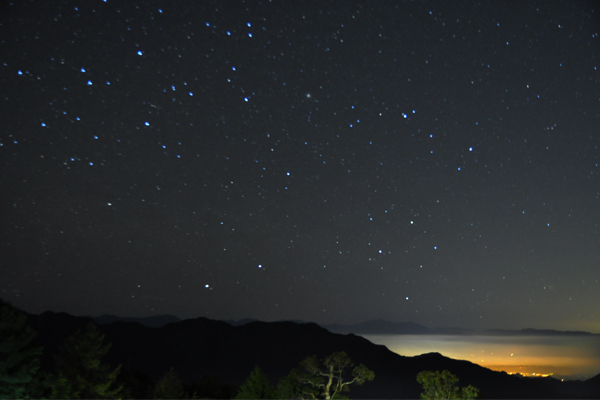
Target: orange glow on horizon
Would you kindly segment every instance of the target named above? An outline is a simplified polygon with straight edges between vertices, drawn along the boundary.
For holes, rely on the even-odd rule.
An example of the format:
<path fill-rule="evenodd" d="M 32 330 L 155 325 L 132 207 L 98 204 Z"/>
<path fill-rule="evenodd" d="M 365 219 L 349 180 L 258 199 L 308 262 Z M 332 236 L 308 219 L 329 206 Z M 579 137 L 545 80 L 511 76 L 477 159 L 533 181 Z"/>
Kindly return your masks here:
<path fill-rule="evenodd" d="M 597 337 L 533 336 L 491 336 L 485 335 L 477 336 L 455 335 L 362 335 L 371 342 L 384 345 L 393 352 L 405 356 L 416 356 L 427 353 L 436 352 L 450 358 L 466 360 L 495 371 L 501 371 L 511 374 L 520 374 L 524 376 L 549 376 L 556 375 L 563 376 L 592 377 L 600 372 L 600 361 L 594 356 L 598 351 Z"/>

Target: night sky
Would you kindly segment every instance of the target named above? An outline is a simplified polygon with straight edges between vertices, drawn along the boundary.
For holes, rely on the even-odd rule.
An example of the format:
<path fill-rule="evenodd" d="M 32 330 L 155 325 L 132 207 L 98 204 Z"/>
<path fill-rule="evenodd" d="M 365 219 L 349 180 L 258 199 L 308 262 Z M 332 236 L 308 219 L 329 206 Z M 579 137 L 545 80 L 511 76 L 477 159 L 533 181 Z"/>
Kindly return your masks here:
<path fill-rule="evenodd" d="M 376 1 L 332 0 L 194 1 L 40 0 L 4 2 L 0 9 L 0 101 L 0 297 L 29 312 L 62 311 L 78 315 L 113 314 L 132 317 L 171 314 L 184 318 L 298 320 L 347 324 L 378 318 L 437 326 L 520 329 L 528 327 L 600 332 L 600 5 L 593 1 Z"/>

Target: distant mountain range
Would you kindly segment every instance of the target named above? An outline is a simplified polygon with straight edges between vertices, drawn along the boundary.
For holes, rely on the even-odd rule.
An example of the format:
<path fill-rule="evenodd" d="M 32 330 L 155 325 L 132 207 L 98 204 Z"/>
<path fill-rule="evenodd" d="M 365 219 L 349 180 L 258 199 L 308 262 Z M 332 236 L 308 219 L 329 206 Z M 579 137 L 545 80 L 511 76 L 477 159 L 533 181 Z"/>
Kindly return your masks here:
<path fill-rule="evenodd" d="M 275 383 L 306 357 L 312 355 L 323 357 L 337 351 L 345 351 L 355 363 L 362 363 L 375 372 L 375 380 L 364 385 L 352 387 L 349 395 L 353 398 L 419 398 L 421 389 L 415 376 L 422 370 L 449 370 L 459 378 L 461 385 L 472 385 L 480 389 L 482 397 L 488 398 L 600 398 L 600 375 L 585 381 L 561 381 L 551 378 L 524 378 L 490 370 L 470 362 L 451 359 L 436 353 L 407 357 L 393 353 L 384 346 L 373 344 L 359 335 L 334 333 L 313 323 L 281 322 L 245 322 L 235 326 L 229 323 L 202 318 L 177 321 L 171 316 L 165 316 L 124 321 L 116 317 L 104 316 L 98 319 L 104 323 L 98 327 L 112 346 L 105 360 L 113 365 L 122 364 L 125 371 L 136 371 L 155 380 L 173 367 L 185 383 L 202 375 L 213 374 L 225 381 L 239 385 L 245 380 L 255 365 L 260 366 Z M 30 315 L 31 325 L 38 330 L 40 340 L 44 348 L 43 363 L 50 371 L 53 366 L 54 355 L 65 338 L 77 329 L 83 329 L 91 319 L 62 313 L 47 312 L 40 315 Z M 411 332 L 424 331 L 416 324 L 401 324 L 377 321 L 358 325 L 367 329 L 395 329 L 396 334 L 402 326 Z"/>
<path fill-rule="evenodd" d="M 600 334 L 594 334 L 589 332 L 577 331 L 567 331 L 531 329 L 531 328 L 516 330 L 490 329 L 481 331 L 456 327 L 436 328 L 430 328 L 411 322 L 392 322 L 380 319 L 349 325 L 321 325 L 325 328 L 335 333 L 374 334 L 407 334 L 418 335 L 422 334 L 427 335 L 487 335 L 510 336 L 600 336 Z"/>
<path fill-rule="evenodd" d="M 465 335 L 474 334 L 474 330 L 459 328 L 430 328 L 411 322 L 392 322 L 380 319 L 376 319 L 356 324 L 348 325 L 343 325 L 335 324 L 322 326 L 332 332 L 348 334 L 348 333 L 361 334 L 411 334 L 415 335 L 424 334 Z"/>
<path fill-rule="evenodd" d="M 510 336 L 514 336 L 518 335 L 523 336 L 596 336 L 600 337 L 600 334 L 596 334 L 588 332 L 582 331 L 567 331 L 551 330 L 543 329 L 545 330 L 527 328 L 527 329 L 516 330 L 512 330 L 492 329 L 484 331 L 484 334 L 503 336 L 502 335 Z"/>
<path fill-rule="evenodd" d="M 352 334 L 381 334 L 440 335 L 487 335 L 510 336 L 600 336 L 599 334 L 582 331 L 565 331 L 529 328 L 518 330 L 490 329 L 481 331 L 466 328 L 454 327 L 431 328 L 412 322 L 394 322 L 381 319 L 375 319 L 360 323 L 347 325 L 335 324 L 319 325 L 333 333 Z M 106 324 L 119 321 L 126 322 L 136 322 L 148 327 L 160 328 L 170 323 L 182 321 L 178 317 L 171 315 L 165 315 L 137 318 L 125 318 L 112 315 L 103 315 L 98 317 L 88 317 L 100 324 Z M 259 321 L 255 319 L 243 319 L 241 320 L 225 320 L 221 321 L 233 326 L 240 326 Z M 303 324 L 308 322 L 300 320 L 286 320 L 281 322 L 292 322 Z"/>
<path fill-rule="evenodd" d="M 160 328 L 169 323 L 178 322 L 182 321 L 178 317 L 170 315 L 163 315 L 146 317 L 136 318 L 127 317 L 125 318 L 107 314 L 97 317 L 86 317 L 92 319 L 99 324 L 108 324 L 119 321 L 124 322 L 136 322 L 148 327 Z"/>

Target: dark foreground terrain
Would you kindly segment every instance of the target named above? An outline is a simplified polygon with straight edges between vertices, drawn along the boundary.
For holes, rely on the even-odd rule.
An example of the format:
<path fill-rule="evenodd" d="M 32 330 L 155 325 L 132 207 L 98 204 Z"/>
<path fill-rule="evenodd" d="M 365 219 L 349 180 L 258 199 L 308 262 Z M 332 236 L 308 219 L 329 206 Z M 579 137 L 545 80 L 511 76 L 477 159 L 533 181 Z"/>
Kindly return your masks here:
<path fill-rule="evenodd" d="M 600 398 L 600 375 L 586 381 L 561 381 L 551 378 L 523 378 L 489 370 L 470 362 L 450 359 L 436 353 L 412 357 L 404 357 L 389 351 L 386 347 L 374 344 L 359 336 L 332 333 L 314 323 L 274 322 L 252 322 L 238 326 L 204 318 L 198 318 L 169 323 L 161 327 L 147 327 L 138 322 L 115 321 L 99 325 L 99 330 L 106 335 L 105 342 L 113 343 L 105 361 L 115 365 L 121 363 L 126 371 L 137 371 L 151 381 L 159 378 L 173 367 L 184 383 L 212 373 L 225 382 L 239 385 L 246 379 L 254 366 L 259 365 L 274 383 L 287 374 L 309 355 L 325 356 L 337 351 L 345 351 L 356 364 L 363 363 L 375 373 L 375 379 L 361 386 L 353 386 L 349 394 L 353 398 L 418 398 L 422 390 L 415 377 L 422 370 L 448 370 L 459 378 L 461 386 L 470 384 L 480 389 L 481 398 Z M 91 319 L 62 313 L 47 312 L 38 316 L 30 315 L 30 323 L 40 334 L 39 338 L 44 348 L 43 362 L 47 368 L 52 368 L 53 359 L 63 340 L 77 329 L 84 329 Z"/>

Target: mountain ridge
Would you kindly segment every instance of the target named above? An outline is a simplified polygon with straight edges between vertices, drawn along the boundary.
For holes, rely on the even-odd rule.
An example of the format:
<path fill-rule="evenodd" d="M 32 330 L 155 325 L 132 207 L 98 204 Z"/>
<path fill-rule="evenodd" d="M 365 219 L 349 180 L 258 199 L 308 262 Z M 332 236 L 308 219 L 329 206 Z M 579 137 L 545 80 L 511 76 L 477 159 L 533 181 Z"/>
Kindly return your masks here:
<path fill-rule="evenodd" d="M 600 336 L 600 333 L 595 333 L 584 331 L 568 331 L 549 329 L 526 328 L 510 330 L 504 329 L 487 329 L 479 331 L 471 328 L 451 327 L 442 327 L 430 328 L 412 321 L 404 322 L 399 322 L 382 319 L 372 319 L 354 324 L 317 324 L 333 333 L 376 334 L 415 334 L 438 335 L 504 335 L 508 336 L 512 335 L 547 336 L 559 335 L 578 336 Z M 100 324 L 107 324 L 119 321 L 128 322 L 137 322 L 145 326 L 159 328 L 169 323 L 186 321 L 170 314 L 144 317 L 119 317 L 108 313 L 97 317 L 85 316 Z M 251 318 L 245 318 L 238 320 L 218 320 L 234 326 L 242 326 L 252 322 L 265 322 Z M 277 322 L 313 323 L 308 321 L 294 319 L 273 321 Z"/>
<path fill-rule="evenodd" d="M 112 346 L 105 360 L 113 365 L 122 364 L 129 370 L 138 371 L 156 380 L 173 366 L 185 383 L 204 375 L 213 374 L 230 383 L 241 385 L 255 365 L 259 365 L 275 383 L 307 356 L 324 357 L 336 351 L 346 351 L 356 364 L 362 363 L 375 372 L 375 380 L 364 385 L 352 387 L 350 394 L 353 398 L 419 398 L 421 389 L 416 380 L 417 373 L 424 370 L 449 370 L 459 378 L 461 385 L 474 385 L 487 398 L 585 398 L 600 397 L 600 375 L 586 381 L 561 382 L 551 378 L 522 378 L 491 370 L 465 360 L 454 360 L 437 353 L 430 353 L 412 357 L 401 356 L 380 345 L 376 345 L 359 335 L 333 333 L 314 323 L 252 321 L 235 327 L 226 322 L 201 317 L 169 323 L 159 328 L 146 327 L 137 321 L 117 321 L 97 326 Z M 46 312 L 37 316 L 30 316 L 32 326 L 37 329 L 44 349 L 43 364 L 48 368 L 53 368 L 53 358 L 65 337 L 86 326 L 93 319 L 86 317 L 75 317 L 65 313 Z"/>
<path fill-rule="evenodd" d="M 336 324 L 322 325 L 325 328 L 335 333 L 375 334 L 439 334 L 462 335 L 474 334 L 475 330 L 456 327 L 431 328 L 412 322 L 395 322 L 382 319 L 374 319 L 355 324 L 347 325 Z"/>
<path fill-rule="evenodd" d="M 104 314 L 98 317 L 94 317 L 86 316 L 91 319 L 100 324 L 107 324 L 119 321 L 128 322 L 137 322 L 145 326 L 159 328 L 169 323 L 182 321 L 178 317 L 171 315 L 160 315 L 144 317 L 119 317 L 115 315 L 108 314 Z"/>

